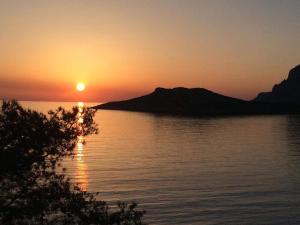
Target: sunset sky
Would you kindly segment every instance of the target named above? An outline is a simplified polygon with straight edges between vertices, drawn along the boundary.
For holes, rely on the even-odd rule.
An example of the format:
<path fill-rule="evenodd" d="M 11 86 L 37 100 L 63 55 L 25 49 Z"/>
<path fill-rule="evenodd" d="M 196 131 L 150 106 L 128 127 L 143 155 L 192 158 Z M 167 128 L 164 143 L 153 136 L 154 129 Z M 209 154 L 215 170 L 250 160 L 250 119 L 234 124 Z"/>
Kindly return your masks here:
<path fill-rule="evenodd" d="M 151 92 L 156 86 L 167 87 L 183 86 L 188 87 L 203 87 L 223 94 L 246 99 L 253 99 L 258 92 L 270 90 L 274 84 L 285 78 L 290 69 L 300 63 L 300 0 L 294 0 L 194 0 L 134 0 L 123 1 L 79 0 L 0 0 L 0 98 L 14 98 L 19 100 L 88 101 L 105 101 L 125 99 Z M 75 87 L 78 82 L 86 83 L 86 90 L 78 93 Z"/>

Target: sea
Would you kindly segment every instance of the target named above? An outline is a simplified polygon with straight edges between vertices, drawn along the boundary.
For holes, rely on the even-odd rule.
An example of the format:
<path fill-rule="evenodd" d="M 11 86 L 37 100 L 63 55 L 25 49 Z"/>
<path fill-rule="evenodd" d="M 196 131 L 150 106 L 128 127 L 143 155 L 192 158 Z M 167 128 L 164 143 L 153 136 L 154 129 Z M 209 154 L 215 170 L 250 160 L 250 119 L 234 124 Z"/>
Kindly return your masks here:
<path fill-rule="evenodd" d="M 137 202 L 140 209 L 146 209 L 145 222 L 155 225 L 210 225 L 214 224 L 227 225 L 295 225 L 300 224 L 300 115 L 222 117 L 212 118 L 195 118 L 122 111 L 98 110 L 95 116 L 95 121 L 99 127 L 99 133 L 85 138 L 86 143 L 77 145 L 74 158 L 64 160 L 63 164 L 67 169 L 67 174 L 86 191 L 100 193 L 98 198 L 112 204 L 119 201 Z M 78 104 L 69 102 L 24 102 L 20 103 L 26 107 L 44 112 L 61 106 L 69 108 Z M 90 106 L 100 103 L 86 103 Z"/>

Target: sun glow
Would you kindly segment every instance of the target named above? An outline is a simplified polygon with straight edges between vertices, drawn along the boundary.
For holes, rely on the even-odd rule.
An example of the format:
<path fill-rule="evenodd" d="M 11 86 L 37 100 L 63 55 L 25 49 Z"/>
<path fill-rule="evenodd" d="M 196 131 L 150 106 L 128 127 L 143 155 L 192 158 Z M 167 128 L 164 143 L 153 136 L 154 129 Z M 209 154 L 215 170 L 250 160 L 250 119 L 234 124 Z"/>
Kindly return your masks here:
<path fill-rule="evenodd" d="M 80 82 L 78 83 L 77 83 L 76 87 L 77 91 L 81 92 L 85 90 L 86 87 L 84 83 Z"/>

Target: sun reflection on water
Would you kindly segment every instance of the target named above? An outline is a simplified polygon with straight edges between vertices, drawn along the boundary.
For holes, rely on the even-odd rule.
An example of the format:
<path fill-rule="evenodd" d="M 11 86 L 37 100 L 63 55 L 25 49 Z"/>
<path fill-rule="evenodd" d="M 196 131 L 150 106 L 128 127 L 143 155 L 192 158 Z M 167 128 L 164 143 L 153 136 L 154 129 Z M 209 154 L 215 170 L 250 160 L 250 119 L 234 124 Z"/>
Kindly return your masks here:
<path fill-rule="evenodd" d="M 83 136 L 78 136 L 78 138 L 75 152 L 76 164 L 76 181 L 84 191 L 86 191 L 88 187 L 87 164 L 86 166 L 85 160 L 84 149 L 84 143 L 85 141 Z M 78 123 L 80 129 L 80 124 L 84 123 L 83 122 L 83 113 L 84 103 L 82 102 L 78 102 L 77 105 L 79 109 L 78 118 Z"/>

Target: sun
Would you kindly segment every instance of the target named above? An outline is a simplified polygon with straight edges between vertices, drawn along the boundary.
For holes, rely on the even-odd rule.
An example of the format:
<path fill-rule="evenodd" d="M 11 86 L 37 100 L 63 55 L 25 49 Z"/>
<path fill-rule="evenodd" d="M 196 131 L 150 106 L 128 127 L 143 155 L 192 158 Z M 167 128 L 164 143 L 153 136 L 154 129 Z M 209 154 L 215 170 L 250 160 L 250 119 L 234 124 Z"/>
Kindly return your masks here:
<path fill-rule="evenodd" d="M 76 87 L 77 91 L 81 92 L 85 90 L 86 87 L 84 83 L 80 82 L 78 83 L 77 83 Z"/>

